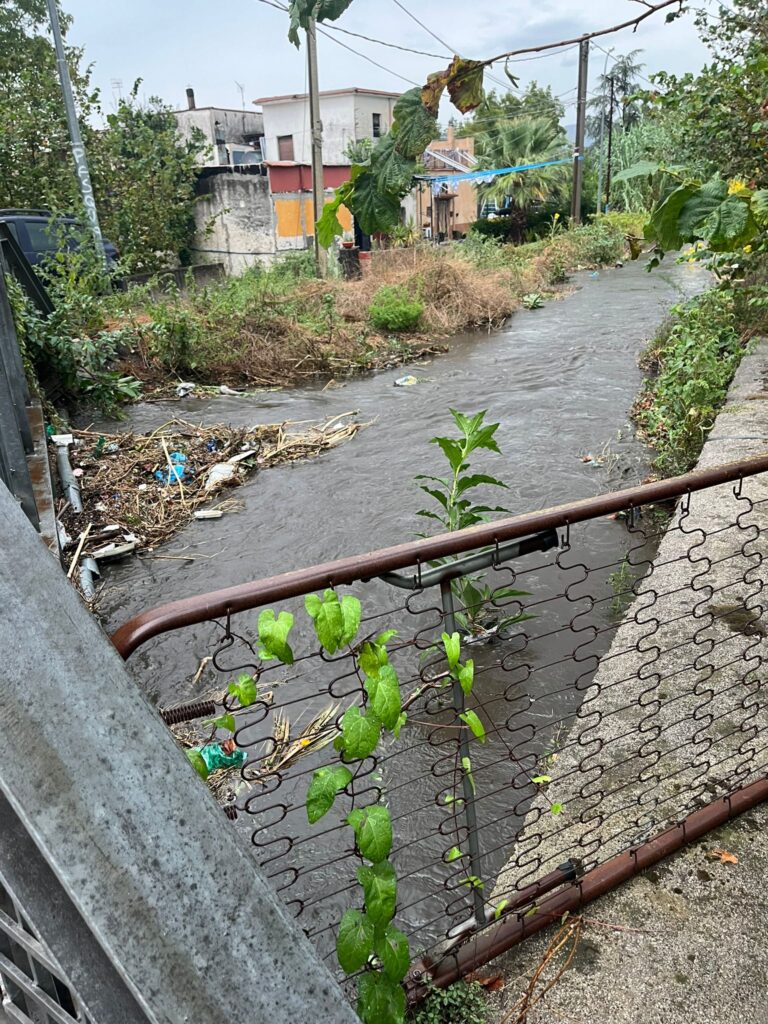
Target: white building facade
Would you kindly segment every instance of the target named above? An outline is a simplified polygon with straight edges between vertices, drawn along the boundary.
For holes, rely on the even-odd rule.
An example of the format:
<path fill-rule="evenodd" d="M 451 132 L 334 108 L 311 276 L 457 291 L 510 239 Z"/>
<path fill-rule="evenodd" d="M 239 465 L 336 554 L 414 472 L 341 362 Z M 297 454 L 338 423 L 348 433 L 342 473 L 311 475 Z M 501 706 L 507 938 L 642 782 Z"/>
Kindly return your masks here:
<path fill-rule="evenodd" d="M 346 150 L 351 143 L 367 139 L 374 140 L 388 132 L 392 124 L 394 106 L 401 94 L 366 89 L 351 88 L 320 92 L 320 110 L 323 132 L 323 164 L 341 166 L 351 164 Z M 311 165 L 311 141 L 309 99 L 307 93 L 260 98 L 253 102 L 262 107 L 264 131 L 264 154 L 266 162 L 287 162 Z"/>

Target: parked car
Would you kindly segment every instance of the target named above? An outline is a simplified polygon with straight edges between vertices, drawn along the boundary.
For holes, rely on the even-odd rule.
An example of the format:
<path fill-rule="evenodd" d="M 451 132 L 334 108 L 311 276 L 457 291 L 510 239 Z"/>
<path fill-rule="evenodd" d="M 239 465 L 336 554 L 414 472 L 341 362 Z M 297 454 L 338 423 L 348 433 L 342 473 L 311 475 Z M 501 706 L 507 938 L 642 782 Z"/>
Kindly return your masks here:
<path fill-rule="evenodd" d="M 84 230 L 89 230 L 75 218 L 70 216 L 54 217 L 49 210 L 0 209 L 0 222 L 7 224 L 11 233 L 31 265 L 35 266 L 56 252 L 67 249 L 73 251 L 80 245 Z M 104 239 L 104 248 L 110 268 L 116 263 L 119 254 L 117 248 L 111 241 Z"/>

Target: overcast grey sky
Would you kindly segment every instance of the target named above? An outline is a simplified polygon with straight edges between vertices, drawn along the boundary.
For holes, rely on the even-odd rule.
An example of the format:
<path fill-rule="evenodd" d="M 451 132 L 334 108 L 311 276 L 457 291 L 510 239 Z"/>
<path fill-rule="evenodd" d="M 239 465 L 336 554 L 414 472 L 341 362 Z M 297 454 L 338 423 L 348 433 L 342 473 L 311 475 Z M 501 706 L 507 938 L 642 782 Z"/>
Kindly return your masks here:
<path fill-rule="evenodd" d="M 94 64 L 94 81 L 102 90 L 105 107 L 111 109 L 119 81 L 125 94 L 136 77 L 143 78 L 142 95 L 158 95 L 175 107 L 185 106 L 185 87 L 194 86 L 198 104 L 240 108 L 243 96 L 247 107 L 258 96 L 305 91 L 305 53 L 296 51 L 287 41 L 287 14 L 258 0 L 65 0 L 62 5 L 75 18 L 69 40 L 84 47 L 87 60 Z M 571 37 L 583 32 L 616 24 L 640 12 L 639 4 L 622 0 L 499 0 L 485 9 L 463 0 L 402 0 L 405 6 L 449 45 L 469 57 L 486 57 L 505 50 Z M 321 36 L 319 48 L 320 86 L 325 89 L 353 86 L 400 91 L 423 81 L 428 73 L 442 67 L 438 59 L 402 52 L 329 31 L 334 37 L 388 68 L 384 70 Z M 678 72 L 698 70 L 707 57 L 689 15 L 667 26 L 663 13 L 645 21 L 634 35 L 629 29 L 596 42 L 621 54 L 633 48 L 642 48 L 646 74 L 662 69 Z M 441 54 L 447 52 L 391 0 L 356 0 L 337 25 L 389 42 Z M 576 120 L 573 111 L 577 70 L 577 50 L 571 50 L 514 65 L 523 87 L 532 79 L 551 86 L 567 105 L 565 122 Z M 605 55 L 591 51 L 590 90 L 603 68 Z M 504 80 L 503 68 L 498 64 L 492 74 Z"/>

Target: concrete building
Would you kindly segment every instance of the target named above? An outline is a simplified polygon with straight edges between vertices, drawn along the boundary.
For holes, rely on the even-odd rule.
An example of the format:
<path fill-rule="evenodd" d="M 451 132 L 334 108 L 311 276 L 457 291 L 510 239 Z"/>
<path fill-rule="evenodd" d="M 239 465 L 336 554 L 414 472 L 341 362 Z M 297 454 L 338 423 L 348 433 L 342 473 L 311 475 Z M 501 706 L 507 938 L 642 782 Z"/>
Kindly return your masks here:
<path fill-rule="evenodd" d="M 391 128 L 394 106 L 401 94 L 356 88 L 320 91 L 320 113 L 322 122 L 324 163 L 331 166 L 349 166 L 351 162 L 347 155 L 349 143 L 367 139 L 375 139 L 387 133 Z M 284 162 L 311 165 L 311 138 L 308 94 L 287 95 L 263 97 L 254 101 L 263 110 L 265 160 L 270 163 Z"/>
<path fill-rule="evenodd" d="M 188 109 L 173 112 L 182 138 L 190 139 L 194 128 L 202 132 L 209 146 L 208 152 L 200 155 L 199 162 L 202 167 L 235 167 L 256 165 L 262 163 L 263 155 L 261 141 L 264 134 L 262 113 L 252 110 L 239 110 L 215 107 L 197 107 L 193 88 L 187 88 Z"/>
<path fill-rule="evenodd" d="M 424 152 L 423 161 L 427 174 L 419 180 L 416 187 L 404 202 L 406 218 L 413 220 L 417 228 L 424 236 L 442 241 L 467 232 L 477 218 L 478 210 L 476 187 L 472 181 L 442 182 L 431 182 L 428 176 L 459 175 L 475 169 L 477 161 L 474 155 L 474 137 L 456 138 L 453 128 L 449 126 L 446 139 L 432 141 Z"/>

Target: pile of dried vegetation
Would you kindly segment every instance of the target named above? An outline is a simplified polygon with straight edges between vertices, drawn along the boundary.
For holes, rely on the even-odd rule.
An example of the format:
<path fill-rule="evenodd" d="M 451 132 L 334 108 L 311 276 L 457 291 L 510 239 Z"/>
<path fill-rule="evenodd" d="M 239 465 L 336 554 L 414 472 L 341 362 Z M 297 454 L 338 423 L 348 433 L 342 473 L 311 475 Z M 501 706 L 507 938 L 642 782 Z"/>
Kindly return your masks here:
<path fill-rule="evenodd" d="M 171 538 L 193 518 L 219 518 L 242 507 L 240 501 L 220 500 L 221 492 L 238 485 L 259 470 L 321 454 L 355 435 L 365 425 L 353 419 L 354 413 L 346 413 L 320 424 L 302 423 L 269 424 L 246 428 L 223 425 L 201 426 L 176 418 L 147 434 L 127 433 L 110 435 L 88 430 L 72 431 L 71 460 L 79 485 L 82 511 L 77 512 L 70 502 L 62 502 L 57 516 L 65 532 L 64 561 L 72 577 L 78 561 L 92 556 L 98 562 L 138 551 L 151 549 Z"/>

